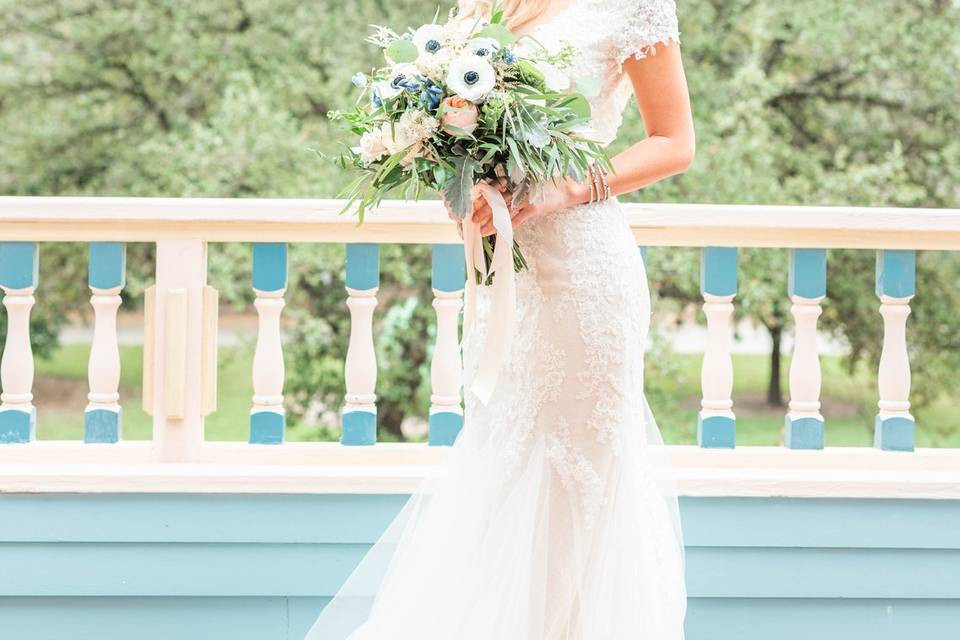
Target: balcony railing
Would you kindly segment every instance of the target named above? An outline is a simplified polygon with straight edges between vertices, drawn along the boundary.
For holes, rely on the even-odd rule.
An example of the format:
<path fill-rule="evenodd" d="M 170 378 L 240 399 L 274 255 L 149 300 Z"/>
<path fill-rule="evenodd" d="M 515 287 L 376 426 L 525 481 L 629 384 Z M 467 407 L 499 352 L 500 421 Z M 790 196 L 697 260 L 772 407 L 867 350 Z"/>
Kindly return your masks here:
<path fill-rule="evenodd" d="M 458 321 L 465 276 L 459 238 L 438 203 L 385 203 L 359 227 L 352 217 L 339 215 L 341 201 L 287 199 L 39 198 L 0 198 L 0 280 L 9 321 L 0 375 L 3 387 L 0 428 L 0 491 L 309 491 L 408 492 L 453 441 L 462 426 Z M 670 446 L 683 492 L 690 495 L 832 495 L 960 498 L 960 449 L 915 449 L 915 422 L 909 408 L 910 376 L 905 327 L 915 289 L 916 250 L 960 250 L 960 210 L 718 205 L 625 205 L 638 245 L 702 247 L 702 290 L 707 326 L 697 446 Z M 284 443 L 282 310 L 287 287 L 288 242 L 336 243 L 346 245 L 345 301 L 351 313 L 340 443 Z M 376 444 L 376 366 L 373 317 L 379 284 L 380 243 L 432 244 L 436 343 L 433 352 L 429 444 Z M 821 415 L 817 321 L 826 292 L 828 248 L 872 249 L 878 253 L 875 292 L 884 327 L 874 448 L 823 448 L 830 417 Z M 736 447 L 730 319 L 737 299 L 737 247 L 772 247 L 790 249 L 789 291 L 796 333 L 783 447 Z M 89 282 L 95 327 L 89 363 L 90 388 L 83 442 L 36 440 L 29 318 L 38 282 L 38 260 L 44 241 L 89 242 Z M 216 410 L 218 294 L 207 282 L 207 245 L 211 242 L 250 242 L 258 324 L 248 442 L 209 442 L 204 440 L 204 417 Z M 153 440 L 125 441 L 121 438 L 120 373 L 116 320 L 125 278 L 125 242 L 156 243 L 156 280 L 145 296 L 144 409 L 153 417 Z"/>

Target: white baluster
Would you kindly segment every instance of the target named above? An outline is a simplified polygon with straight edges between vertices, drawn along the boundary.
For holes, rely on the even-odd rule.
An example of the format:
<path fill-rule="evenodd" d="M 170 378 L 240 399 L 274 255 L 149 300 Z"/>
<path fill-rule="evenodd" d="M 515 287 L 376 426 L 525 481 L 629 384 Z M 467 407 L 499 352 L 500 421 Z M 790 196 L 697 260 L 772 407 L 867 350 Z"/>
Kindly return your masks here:
<path fill-rule="evenodd" d="M 703 250 L 701 281 L 701 292 L 705 301 L 703 307 L 707 322 L 707 340 L 701 372 L 702 395 L 701 408 L 698 418 L 698 442 L 700 446 L 712 448 L 726 448 L 735 446 L 735 416 L 732 410 L 733 366 L 730 345 L 732 330 L 733 301 L 736 291 L 737 253 L 736 248 L 724 248 L 710 247 Z"/>
<path fill-rule="evenodd" d="M 0 247 L 0 287 L 4 292 L 3 304 L 7 313 L 7 334 L 0 367 L 0 380 L 3 390 L 0 401 L 0 443 L 28 442 L 35 439 L 36 412 L 32 402 L 32 386 L 34 375 L 34 364 L 30 339 L 30 314 L 35 301 L 33 294 L 37 285 L 38 247 L 36 243 L 20 242 L 1 242 Z"/>
<path fill-rule="evenodd" d="M 287 287 L 287 245 L 282 243 L 254 243 L 253 248 L 253 284 L 256 297 L 255 305 L 259 318 L 258 334 L 253 364 L 253 380 L 254 388 L 253 407 L 251 411 L 249 442 L 261 444 L 278 444 L 283 441 L 285 425 L 285 410 L 283 404 L 283 389 L 285 373 L 281 334 L 281 313 L 285 305 L 283 297 Z"/>
<path fill-rule="evenodd" d="M 732 410 L 733 368 L 730 344 L 732 326 L 731 320 L 734 309 L 732 302 L 734 296 L 715 296 L 704 294 L 705 302 L 703 307 L 707 323 L 707 341 L 701 371 L 702 396 L 700 417 L 703 423 L 712 418 L 723 418 L 731 421 L 736 419 Z"/>
<path fill-rule="evenodd" d="M 910 366 L 906 344 L 906 321 L 911 312 L 908 300 L 890 298 L 883 295 L 880 311 L 883 318 L 884 330 L 883 346 L 879 366 L 878 378 L 880 397 L 878 405 L 881 412 L 890 416 L 899 415 L 909 418 L 911 378 Z"/>
<path fill-rule="evenodd" d="M 121 410 L 118 393 L 121 371 L 117 332 L 117 313 L 121 303 L 120 293 L 125 281 L 125 246 L 121 243 L 96 242 L 89 245 L 89 274 L 88 283 L 91 290 L 91 304 L 94 309 L 94 334 L 88 364 L 88 381 L 90 390 L 85 415 L 84 441 L 90 443 L 112 443 L 120 440 L 121 422 Z"/>
<path fill-rule="evenodd" d="M 377 366 L 373 335 L 373 314 L 377 304 L 376 296 L 379 288 L 379 245 L 367 243 L 347 244 L 346 251 L 346 289 L 348 293 L 347 305 L 351 315 L 351 330 L 345 364 L 345 402 L 342 412 L 342 426 L 341 443 L 347 445 L 371 445 L 376 443 L 376 394 Z"/>
<path fill-rule="evenodd" d="M 879 398 L 879 411 L 875 423 L 875 446 L 887 450 L 913 451 L 915 444 L 915 421 L 910 412 L 910 400 L 911 375 L 906 338 L 906 323 L 911 311 L 909 304 L 915 292 L 915 251 L 878 251 L 876 293 L 881 300 L 880 313 L 883 319 L 884 335 L 878 374 Z"/>
<path fill-rule="evenodd" d="M 464 416 L 461 403 L 462 375 L 458 327 L 466 276 L 462 244 L 437 244 L 432 246 L 432 289 L 435 297 L 433 303 L 437 318 L 436 340 L 431 365 L 431 377 L 432 391 L 430 411 L 429 442 L 433 445 L 453 445 L 462 428 Z"/>
<path fill-rule="evenodd" d="M 86 442 L 115 442 L 119 437 L 119 420 L 120 410 L 118 389 L 120 380 L 120 356 L 117 341 L 117 312 L 121 304 L 120 287 L 110 290 L 92 289 L 91 303 L 94 309 L 94 333 L 88 367 L 88 379 L 90 390 L 88 397 L 85 436 Z M 106 424 L 109 420 L 105 421 L 94 417 L 107 414 L 115 416 L 113 426 Z M 98 424 L 96 428 L 91 428 L 94 422 Z"/>
<path fill-rule="evenodd" d="M 821 249 L 800 249 L 791 251 L 790 262 L 789 292 L 793 303 L 791 310 L 795 323 L 795 341 L 789 374 L 790 394 L 789 411 L 785 419 L 785 433 L 784 442 L 787 447 L 799 449 L 822 449 L 824 445 L 824 419 L 820 413 L 821 369 L 817 341 L 817 321 L 822 312 L 821 303 L 826 292 L 826 251 Z"/>
<path fill-rule="evenodd" d="M 431 376 L 432 390 L 430 412 L 430 440 L 432 444 L 453 444 L 463 424 L 463 411 L 461 403 L 462 371 L 458 334 L 458 322 L 462 304 L 462 291 L 446 292 L 434 289 L 435 298 L 433 305 L 437 315 L 437 328 L 436 341 L 431 366 Z"/>
<path fill-rule="evenodd" d="M 283 388 L 285 376 L 285 368 L 282 350 L 280 318 L 285 304 L 283 297 L 284 290 L 268 292 L 257 291 L 255 305 L 259 321 L 258 334 L 253 364 L 253 379 L 254 391 L 251 424 L 250 442 L 263 443 L 277 443 L 282 441 L 284 416 L 283 397 Z M 279 432 L 276 427 L 278 420 L 280 424 Z"/>
<path fill-rule="evenodd" d="M 376 417 L 376 393 L 377 367 L 372 328 L 373 314 L 377 304 L 377 289 L 360 291 L 348 288 L 348 298 L 347 303 L 351 316 L 351 330 L 345 365 L 345 383 L 346 387 L 345 404 L 343 409 L 345 424 L 351 420 L 362 421 L 364 433 L 368 436 L 369 420 Z"/>

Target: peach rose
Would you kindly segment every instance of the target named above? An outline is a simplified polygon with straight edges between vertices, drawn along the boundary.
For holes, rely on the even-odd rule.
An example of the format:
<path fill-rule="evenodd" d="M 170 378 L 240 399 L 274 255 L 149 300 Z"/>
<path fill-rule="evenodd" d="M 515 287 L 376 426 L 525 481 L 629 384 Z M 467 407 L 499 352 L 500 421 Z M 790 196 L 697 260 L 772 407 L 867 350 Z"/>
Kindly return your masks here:
<path fill-rule="evenodd" d="M 453 96 L 443 100 L 444 112 L 440 120 L 441 128 L 447 133 L 454 136 L 473 133 L 478 125 L 478 109 L 476 105 L 458 96 Z"/>

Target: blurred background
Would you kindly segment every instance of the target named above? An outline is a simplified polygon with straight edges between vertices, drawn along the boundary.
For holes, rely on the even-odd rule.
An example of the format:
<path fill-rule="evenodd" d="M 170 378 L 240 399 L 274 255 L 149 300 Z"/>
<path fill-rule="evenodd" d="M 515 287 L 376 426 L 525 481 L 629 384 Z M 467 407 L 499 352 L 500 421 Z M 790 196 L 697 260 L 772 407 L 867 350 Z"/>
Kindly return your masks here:
<path fill-rule="evenodd" d="M 429 21 L 438 10 L 437 0 L 0 0 L 0 195 L 335 197 L 347 177 L 315 153 L 333 154 L 346 135 L 327 121 L 327 111 L 348 106 L 357 97 L 349 76 L 378 64 L 379 52 L 362 41 L 373 23 L 400 30 Z M 878 0 L 861 4 L 837 0 L 678 0 L 682 47 L 696 118 L 699 154 L 692 171 L 623 199 L 651 202 L 848 205 L 960 208 L 960 6 L 953 0 Z M 285 316 L 289 441 L 337 438 L 348 326 L 342 246 L 299 244 L 291 246 L 291 271 Z M 883 328 L 873 290 L 874 252 L 831 251 L 822 332 L 827 446 L 870 445 L 877 396 L 875 374 Z M 39 438 L 82 438 L 91 322 L 85 244 L 44 243 L 32 334 L 39 364 L 35 387 Z M 423 439 L 429 400 L 429 351 L 433 336 L 428 247 L 385 245 L 382 256 L 383 279 L 377 316 L 380 440 Z M 785 250 L 742 250 L 734 365 L 738 444 L 780 443 L 791 332 Z M 656 315 L 648 360 L 647 391 L 668 443 L 694 443 L 704 331 L 698 284 L 699 253 L 689 249 L 651 248 L 647 255 Z M 918 257 L 918 290 L 909 327 L 918 446 L 960 446 L 957 372 L 960 368 L 960 255 L 928 251 Z M 246 439 L 255 322 L 248 245 L 212 245 L 209 280 L 221 292 L 220 409 L 206 420 L 208 440 Z M 120 326 L 125 439 L 150 438 L 150 420 L 139 408 L 142 347 L 142 292 L 153 280 L 153 245 L 130 245 Z M 643 126 L 631 105 L 617 148 L 642 139 Z"/>

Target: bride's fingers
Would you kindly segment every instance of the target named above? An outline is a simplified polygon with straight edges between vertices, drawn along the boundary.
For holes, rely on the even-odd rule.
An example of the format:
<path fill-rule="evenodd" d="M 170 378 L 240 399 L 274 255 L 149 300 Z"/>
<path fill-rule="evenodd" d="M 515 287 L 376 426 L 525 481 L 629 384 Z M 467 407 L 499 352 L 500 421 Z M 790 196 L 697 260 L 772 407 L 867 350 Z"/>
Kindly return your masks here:
<path fill-rule="evenodd" d="M 512 218 L 512 225 L 515 229 L 527 219 L 536 215 L 536 210 L 532 207 L 526 206 L 519 209 L 517 213 Z"/>
<path fill-rule="evenodd" d="M 473 222 L 482 223 L 488 220 L 492 217 L 492 211 L 489 204 L 485 203 L 474 210 L 471 219 Z"/>

